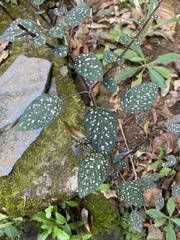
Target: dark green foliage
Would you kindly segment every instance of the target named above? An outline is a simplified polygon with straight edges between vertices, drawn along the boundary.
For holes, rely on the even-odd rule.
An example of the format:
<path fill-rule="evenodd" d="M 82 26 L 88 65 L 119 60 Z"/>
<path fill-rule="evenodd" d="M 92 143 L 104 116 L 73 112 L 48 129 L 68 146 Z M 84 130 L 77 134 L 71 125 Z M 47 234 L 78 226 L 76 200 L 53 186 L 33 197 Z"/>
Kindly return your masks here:
<path fill-rule="evenodd" d="M 66 46 L 62 45 L 58 45 L 54 50 L 53 48 L 53 51 L 56 57 L 57 56 L 62 57 L 66 57 L 67 56 L 67 52 L 68 50 Z"/>
<path fill-rule="evenodd" d="M 130 214 L 130 223 L 134 228 L 135 230 L 141 233 L 143 229 L 143 215 L 141 211 L 135 211 L 133 210 Z"/>
<path fill-rule="evenodd" d="M 177 162 L 177 160 L 175 156 L 171 154 L 166 156 L 166 161 L 163 165 L 166 167 L 174 167 Z"/>
<path fill-rule="evenodd" d="M 96 107 L 98 108 L 93 108 L 88 111 L 85 116 L 84 121 L 84 125 L 88 140 L 92 146 L 97 152 L 102 154 L 103 155 L 109 154 L 112 150 L 114 146 L 117 132 L 116 122 L 114 118 L 113 113 L 109 110 L 105 108 L 101 107 Z"/>
<path fill-rule="evenodd" d="M 117 90 L 117 85 L 115 80 L 113 79 L 115 78 L 107 78 L 109 79 L 104 79 L 103 81 L 103 85 L 108 91 L 112 92 L 116 92 Z"/>
<path fill-rule="evenodd" d="M 125 181 L 120 187 L 120 194 L 122 199 L 131 206 L 135 206 L 139 208 L 140 208 L 144 205 L 143 194 L 143 190 L 142 186 L 139 185 L 137 181 Z"/>
<path fill-rule="evenodd" d="M 20 239 L 22 234 L 22 230 L 20 229 L 19 225 L 22 223 L 23 219 L 22 217 L 16 218 L 5 216 L 7 215 L 0 214 L 0 237 L 3 236 L 7 235 L 10 239 L 15 239 L 13 238 L 18 237 L 18 239 Z M 3 239 L 5 239 L 4 237 Z"/>
<path fill-rule="evenodd" d="M 174 201 L 180 194 L 180 186 L 175 184 L 175 185 L 172 186 L 172 194 Z"/>
<path fill-rule="evenodd" d="M 78 187 L 79 195 L 81 198 L 86 196 L 91 193 L 99 187 L 106 179 L 109 173 L 110 167 L 109 161 L 106 159 L 100 154 L 98 154 L 92 153 L 84 158 L 81 162 L 79 167 L 78 176 Z"/>
<path fill-rule="evenodd" d="M 58 38 L 62 39 L 64 36 L 65 27 L 64 26 L 61 22 L 57 22 L 55 26 L 54 27 L 50 29 L 49 34 L 50 36 L 54 38 Z"/>
<path fill-rule="evenodd" d="M 32 130 L 45 127 L 46 126 L 53 122 L 55 118 L 59 115 L 62 109 L 63 103 L 59 98 L 53 95 L 47 94 L 43 94 L 43 95 L 38 97 L 32 101 L 30 105 L 28 106 L 23 114 L 20 119 L 16 127 L 16 130 L 26 130 L 24 131 Z"/>
<path fill-rule="evenodd" d="M 136 86 L 126 91 L 122 97 L 121 102 L 121 106 L 125 112 L 132 113 L 139 113 L 150 109 L 157 96 L 158 92 L 158 89 L 156 84 L 152 83 L 143 83 L 143 84 Z"/>
<path fill-rule="evenodd" d="M 165 124 L 168 130 L 173 133 L 177 135 L 180 135 L 180 123 L 172 122 L 166 122 Z"/>
<path fill-rule="evenodd" d="M 36 45 L 41 46 L 45 45 L 47 39 L 46 38 L 35 21 L 28 19 L 18 19 L 14 21 L 13 21 L 10 25 L 0 37 L 0 41 L 5 41 L 14 42 L 27 39 L 33 41 Z M 27 31 L 22 29 L 19 25 L 19 24 L 26 29 L 27 29 Z M 33 34 L 34 36 L 30 35 Z M 29 33 L 27 32 L 28 30 L 29 32 Z"/>
<path fill-rule="evenodd" d="M 64 7 L 57 8 L 53 8 L 52 11 L 56 16 L 61 16 L 67 13 L 67 8 L 63 6 Z"/>
<path fill-rule="evenodd" d="M 87 18 L 88 18 L 90 14 L 90 10 L 89 6 L 85 3 L 84 2 L 80 2 L 78 5 L 68 12 L 64 20 L 65 23 L 70 26 L 73 27 L 77 26 L 78 24 L 82 22 Z"/>
<path fill-rule="evenodd" d="M 104 61 L 106 61 L 108 63 L 112 63 L 114 60 L 114 54 L 111 50 L 107 50 L 103 53 L 103 57 Z"/>
<path fill-rule="evenodd" d="M 75 61 L 75 63 L 74 67 L 77 72 L 78 73 L 83 77 L 86 79 L 94 81 L 99 80 L 101 80 L 103 77 L 103 72 L 101 63 L 98 58 L 94 54 L 90 53 L 83 53 L 82 55 L 81 53 Z"/>
<path fill-rule="evenodd" d="M 161 210 L 164 206 L 165 202 L 163 197 L 158 197 L 160 198 L 157 198 L 155 202 L 155 206 L 157 210 Z"/>

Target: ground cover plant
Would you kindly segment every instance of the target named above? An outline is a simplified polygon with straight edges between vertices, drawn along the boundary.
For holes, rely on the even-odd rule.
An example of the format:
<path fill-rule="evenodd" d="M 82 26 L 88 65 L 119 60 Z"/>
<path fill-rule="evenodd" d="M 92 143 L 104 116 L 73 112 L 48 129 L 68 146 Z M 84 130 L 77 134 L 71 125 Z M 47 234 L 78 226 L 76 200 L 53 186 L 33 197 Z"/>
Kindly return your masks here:
<path fill-rule="evenodd" d="M 90 52 L 79 53 L 73 62 L 73 69 L 82 77 L 87 88 L 83 92 L 78 94 L 87 94 L 91 101 L 91 106 L 84 117 L 84 128 L 86 137 L 79 140 L 78 144 L 88 146 L 88 150 L 89 154 L 81 161 L 78 174 L 78 188 L 79 196 L 82 198 L 93 192 L 109 177 L 112 166 L 112 161 L 116 172 L 121 176 L 121 170 L 128 170 L 126 159 L 129 156 L 134 175 L 132 179 L 128 179 L 124 182 L 122 177 L 121 182 L 116 189 L 119 193 L 120 198 L 132 208 L 129 218 L 130 223 L 137 232 L 143 232 L 143 223 L 147 218 L 142 211 L 142 207 L 147 206 L 145 199 L 145 195 L 152 186 L 157 190 L 157 181 L 163 177 L 175 175 L 178 161 L 174 155 L 167 151 L 167 145 L 164 151 L 164 156 L 157 156 L 156 154 L 140 150 L 139 156 L 145 154 L 157 160 L 149 166 L 151 170 L 142 176 L 137 176 L 135 165 L 135 160 L 131 157 L 143 144 L 137 145 L 130 150 L 127 145 L 126 150 L 116 154 L 112 154 L 116 141 L 118 132 L 117 128 L 118 124 L 123 134 L 121 122 L 114 118 L 114 114 L 111 110 L 103 106 L 97 104 L 93 90 L 97 87 L 99 83 L 103 85 L 105 89 L 111 93 L 117 93 L 120 82 L 130 78 L 136 74 L 137 80 L 131 84 L 133 87 L 125 91 L 118 103 L 119 107 L 126 113 L 134 114 L 137 118 L 139 113 L 146 111 L 150 113 L 154 111 L 153 105 L 158 96 L 159 88 L 163 89 L 168 87 L 166 79 L 170 78 L 171 72 L 163 66 L 158 64 L 166 64 L 180 58 L 180 54 L 172 53 L 163 54 L 152 61 L 149 61 L 143 52 L 141 45 L 144 40 L 142 36 L 148 24 L 156 19 L 155 14 L 162 1 L 151 0 L 149 3 L 149 8 L 143 24 L 135 36 L 133 36 L 127 31 L 117 34 L 118 26 L 111 35 L 123 48 L 118 48 L 115 50 L 106 47 L 103 54 L 100 57 L 94 53 Z M 38 46 L 48 45 L 52 50 L 56 56 L 71 58 L 73 57 L 71 44 L 73 33 L 79 25 L 90 17 L 90 7 L 83 1 L 69 11 L 62 6 L 53 9 L 55 16 L 64 16 L 64 24 L 58 21 L 52 25 L 47 20 L 41 12 L 41 6 L 44 1 L 34 1 L 29 3 L 34 7 L 45 22 L 49 30 L 48 37 L 46 35 L 34 20 L 26 19 L 17 19 L 11 23 L 4 33 L 0 36 L 0 40 L 6 40 L 12 42 L 23 40 L 29 40 L 34 42 Z M 54 121 L 62 111 L 64 102 L 68 96 L 63 99 L 53 95 L 44 94 L 33 101 L 25 111 L 21 117 L 15 129 L 21 131 L 26 131 L 45 127 Z M 180 129 L 180 125 L 177 121 L 166 123 L 167 134 L 172 137 L 174 142 L 179 141 Z M 171 202 L 168 201 L 167 206 L 174 204 L 180 194 L 178 184 L 172 185 Z M 164 231 L 173 231 L 172 219 L 163 215 L 162 225 L 157 225 L 159 227 L 165 224 Z M 128 61 L 136 65 L 129 66 L 115 74 L 113 77 L 109 74 L 118 66 L 123 66 Z M 50 37 L 59 39 L 61 43 L 57 46 L 53 46 L 49 44 L 47 38 Z M 153 211 L 147 210 L 146 213 L 153 218 L 160 218 Z M 144 73 L 148 72 L 151 82 L 144 81 Z M 154 145 L 157 154 L 162 146 L 158 146 Z M 171 18 L 167 23 L 179 21 L 175 18 Z M 173 209 L 172 213 L 168 211 L 169 215 L 178 214 Z M 154 175 L 153 170 L 158 168 L 158 173 Z M 168 138 L 166 134 L 164 142 L 161 138 L 161 143 L 164 143 Z M 5 11 L 8 11 L 2 6 L 0 7 Z M 175 223 L 179 226 L 179 222 L 177 220 Z M 158 199 L 160 199 L 162 193 L 161 192 Z M 105 71 L 102 65 L 106 66 Z M 128 239 L 133 239 L 131 235 Z M 157 227 L 156 223 L 152 226 Z M 175 236 L 174 232 L 171 236 Z M 170 239 L 167 234 L 167 239 Z"/>

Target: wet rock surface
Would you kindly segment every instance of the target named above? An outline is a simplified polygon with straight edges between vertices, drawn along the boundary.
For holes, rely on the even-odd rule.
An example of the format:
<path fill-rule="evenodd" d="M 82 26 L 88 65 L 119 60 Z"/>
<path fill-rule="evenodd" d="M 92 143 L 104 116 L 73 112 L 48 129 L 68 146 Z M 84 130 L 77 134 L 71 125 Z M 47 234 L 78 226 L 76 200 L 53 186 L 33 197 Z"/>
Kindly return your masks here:
<path fill-rule="evenodd" d="M 35 130 L 27 132 L 21 132 L 15 131 L 14 127 L 13 127 L 24 111 L 27 107 L 34 99 L 42 94 L 47 89 L 50 84 L 50 80 L 49 75 L 51 67 L 51 63 L 47 60 L 38 58 L 29 58 L 23 55 L 19 55 L 17 58 L 7 70 L 0 78 L 0 143 L 0 176 L 8 175 L 11 171 L 13 167 L 16 162 L 22 155 L 33 141 L 36 140 L 42 129 Z"/>

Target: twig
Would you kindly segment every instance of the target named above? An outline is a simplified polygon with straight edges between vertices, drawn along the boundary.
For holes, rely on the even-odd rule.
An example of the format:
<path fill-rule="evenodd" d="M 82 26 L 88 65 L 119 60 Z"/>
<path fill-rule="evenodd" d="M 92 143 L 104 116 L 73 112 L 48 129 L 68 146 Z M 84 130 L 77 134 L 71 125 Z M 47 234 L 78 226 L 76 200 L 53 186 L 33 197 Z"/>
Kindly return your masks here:
<path fill-rule="evenodd" d="M 118 120 L 119 126 L 124 139 L 127 150 L 130 151 L 129 146 L 128 148 L 128 143 L 127 143 L 123 128 L 121 123 L 119 119 Z M 131 155 L 130 156 L 129 155 L 130 159 L 133 170 L 135 176 L 135 180 L 137 180 L 137 175 L 133 161 Z"/>

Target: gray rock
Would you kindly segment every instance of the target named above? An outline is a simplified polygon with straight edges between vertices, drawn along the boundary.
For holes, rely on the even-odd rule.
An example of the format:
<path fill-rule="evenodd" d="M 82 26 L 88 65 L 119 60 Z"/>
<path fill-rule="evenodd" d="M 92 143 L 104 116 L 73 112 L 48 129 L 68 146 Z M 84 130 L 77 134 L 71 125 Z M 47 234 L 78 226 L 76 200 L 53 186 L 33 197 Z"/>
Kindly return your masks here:
<path fill-rule="evenodd" d="M 39 135 L 42 129 L 35 130 L 26 132 L 19 132 L 15 131 L 12 127 L 22 114 L 26 108 L 34 99 L 42 94 L 46 89 L 49 84 L 49 74 L 51 67 L 51 63 L 47 60 L 36 58 L 29 58 L 25 56 L 20 55 L 8 69 L 0 78 L 0 143 L 0 177 L 9 174 L 17 160 L 19 159 L 29 146 Z"/>
<path fill-rule="evenodd" d="M 22 114 L 26 108 L 35 98 L 39 96 L 44 92 L 47 87 L 49 83 L 49 74 L 51 66 L 50 62 L 46 60 L 37 58 L 29 58 L 25 56 L 21 55 L 17 57 L 17 58 L 4 74 L 0 78 L 0 113 L 1 111 L 0 118 L 0 132 L 12 126 Z"/>

